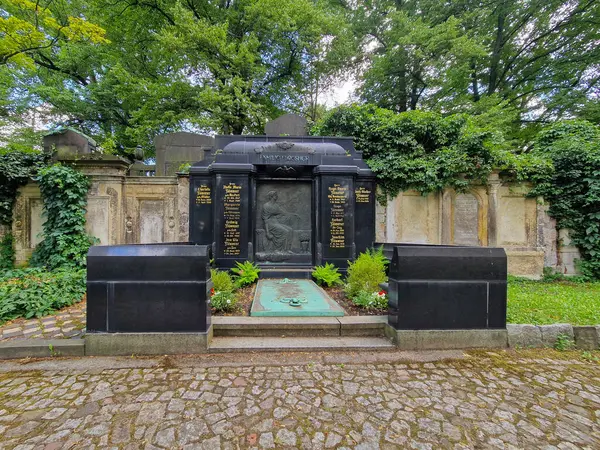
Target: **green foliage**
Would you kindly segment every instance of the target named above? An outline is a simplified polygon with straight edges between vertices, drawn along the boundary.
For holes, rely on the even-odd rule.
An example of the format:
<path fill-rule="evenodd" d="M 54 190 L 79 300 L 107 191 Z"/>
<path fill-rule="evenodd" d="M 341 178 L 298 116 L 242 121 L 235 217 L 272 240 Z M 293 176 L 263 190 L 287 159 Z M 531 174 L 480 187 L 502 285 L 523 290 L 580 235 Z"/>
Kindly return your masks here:
<path fill-rule="evenodd" d="M 177 172 L 180 173 L 189 173 L 191 165 L 190 163 L 184 163 L 180 165 Z"/>
<path fill-rule="evenodd" d="M 330 263 L 327 263 L 323 266 L 316 266 L 314 271 L 312 273 L 313 277 L 319 285 L 324 285 L 330 287 L 337 285 L 343 284 L 341 280 L 341 275 L 337 267 Z"/>
<path fill-rule="evenodd" d="M 377 292 L 372 292 L 361 290 L 355 296 L 350 299 L 356 305 L 368 309 L 375 309 L 384 310 L 388 308 L 387 295 L 382 291 Z"/>
<path fill-rule="evenodd" d="M 562 334 L 557 334 L 557 338 L 554 345 L 554 349 L 558 350 L 559 351 L 563 351 L 568 350 L 574 347 L 575 344 L 573 340 L 569 335 L 560 333 Z"/>
<path fill-rule="evenodd" d="M 354 262 L 349 262 L 346 281 L 345 291 L 348 297 L 352 299 L 358 295 L 362 291 L 369 293 L 380 292 L 379 284 L 387 281 L 386 268 L 388 262 L 383 253 L 383 248 L 371 249 L 359 255 Z"/>
<path fill-rule="evenodd" d="M 597 363 L 600 362 L 600 357 L 590 351 L 582 351 L 581 356 L 582 359 L 588 362 L 593 362 Z"/>
<path fill-rule="evenodd" d="M 47 156 L 42 153 L 26 146 L 13 144 L 4 148 L 0 148 L 0 224 L 5 224 L 10 225 L 12 222 L 12 214 L 14 203 L 18 188 L 28 182 L 46 162 Z"/>
<path fill-rule="evenodd" d="M 0 241 L 0 270 L 12 269 L 14 265 L 14 258 L 13 237 L 11 233 L 6 233 Z"/>
<path fill-rule="evenodd" d="M 598 46 L 588 45 L 600 36 L 600 23 L 594 19 L 600 15 L 600 4 L 594 1 L 568 2 L 564 0 L 525 0 L 483 2 L 471 0 L 456 2 L 442 2 L 435 0 L 372 0 L 360 3 L 360 7 L 348 8 L 355 34 L 360 43 L 359 60 L 367 59 L 366 70 L 359 71 L 359 77 L 363 83 L 357 94 L 364 100 L 398 112 L 414 109 L 429 109 L 446 113 L 472 111 L 479 102 L 504 102 L 518 111 L 514 130 L 518 135 L 525 128 L 535 127 L 536 119 L 550 119 L 587 112 L 589 105 L 597 105 L 597 77 L 595 70 L 600 52 Z"/>
<path fill-rule="evenodd" d="M 262 130 L 266 121 L 278 115 L 280 111 L 301 108 L 303 99 L 322 86 L 321 82 L 349 61 L 352 36 L 348 30 L 343 10 L 333 2 L 304 0 L 248 0 L 232 2 L 209 2 L 202 0 L 176 1 L 165 0 L 114 2 L 99 0 L 42 0 L 38 2 L 9 0 L 10 6 L 0 8 L 0 58 L 16 50 L 21 61 L 13 57 L 17 82 L 14 90 L 19 96 L 31 95 L 30 105 L 41 101 L 51 106 L 59 118 L 66 116 L 84 132 L 100 142 L 114 141 L 118 154 L 141 143 L 149 155 L 154 151 L 153 138 L 160 133 L 184 130 L 210 130 L 228 134 Z M 14 30 L 3 38 L 3 22 L 15 23 Z M 23 9 L 12 4 L 28 4 Z M 34 14 L 37 2 L 40 14 Z"/>
<path fill-rule="evenodd" d="M 569 323 L 573 325 L 595 325 L 600 323 L 600 283 L 579 282 L 575 283 L 569 281 L 557 282 L 548 282 L 511 278 L 508 285 L 507 321 L 511 323 L 540 325 L 558 323 Z"/>
<path fill-rule="evenodd" d="M 85 229 L 87 197 L 90 181 L 85 175 L 67 166 L 56 164 L 40 170 L 38 181 L 44 204 L 44 213 L 46 220 L 43 226 L 44 239 L 35 249 L 30 262 L 34 266 L 43 266 L 49 269 L 54 269 L 60 267 L 84 267 L 86 263 L 86 257 L 88 249 L 96 240 L 87 234 Z"/>
<path fill-rule="evenodd" d="M 536 184 L 530 195 L 543 197 L 550 204 L 549 211 L 550 215 L 555 218 L 559 229 L 569 229 L 571 242 L 578 247 L 581 257 L 579 268 L 582 274 L 590 279 L 600 279 L 600 127 L 584 121 L 566 121 L 556 123 L 541 132 L 536 141 L 534 152 L 552 161 L 552 170 L 536 174 L 534 178 Z"/>
<path fill-rule="evenodd" d="M 523 170 L 522 165 L 531 166 L 542 165 L 542 161 L 534 160 L 523 162 L 520 157 L 509 152 L 501 134 L 481 125 L 481 117 L 476 120 L 464 115 L 443 116 L 434 112 L 413 111 L 397 114 L 391 111 L 371 106 L 341 106 L 332 111 L 313 130 L 314 134 L 354 136 L 357 150 L 362 151 L 370 167 L 377 176 L 382 193 L 380 200 L 385 203 L 386 195 L 394 196 L 401 191 L 411 189 L 426 193 L 450 187 L 462 192 L 475 182 L 486 183 L 489 175 L 493 169 L 503 169 L 515 172 Z"/>
<path fill-rule="evenodd" d="M 222 271 L 215 269 L 211 269 L 211 278 L 213 283 L 213 287 L 215 291 L 221 291 L 232 292 L 234 289 L 234 283 L 232 278 L 227 271 Z"/>
<path fill-rule="evenodd" d="M 46 271 L 40 268 L 29 268 L 22 270 L 12 270 L 0 272 L 0 323 L 20 317 L 29 318 L 47 315 L 58 309 L 68 306 L 81 301 L 86 291 L 86 272 L 82 269 L 65 268 L 53 271 Z"/>
<path fill-rule="evenodd" d="M 222 312 L 234 310 L 237 305 L 237 298 L 236 294 L 230 291 L 217 291 L 215 290 L 214 294 L 211 296 L 210 301 L 211 306 L 217 311 Z"/>
<path fill-rule="evenodd" d="M 253 263 L 249 261 L 245 261 L 242 263 L 236 262 L 236 267 L 232 268 L 231 270 L 234 274 L 233 278 L 235 286 L 239 288 L 249 285 L 257 281 L 259 277 L 260 269 Z"/>

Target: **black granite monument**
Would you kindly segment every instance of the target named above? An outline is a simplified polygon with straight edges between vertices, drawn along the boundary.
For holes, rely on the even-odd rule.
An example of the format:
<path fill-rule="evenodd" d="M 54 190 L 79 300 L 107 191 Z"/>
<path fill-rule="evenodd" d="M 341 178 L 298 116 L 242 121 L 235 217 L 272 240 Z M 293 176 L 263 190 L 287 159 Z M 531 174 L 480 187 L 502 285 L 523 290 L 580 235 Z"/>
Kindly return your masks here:
<path fill-rule="evenodd" d="M 504 329 L 506 325 L 507 281 L 507 260 L 505 250 L 501 248 L 409 244 L 384 244 L 384 253 L 392 251 L 388 288 L 389 309 L 388 322 L 395 330 L 435 330 L 470 329 Z"/>
<path fill-rule="evenodd" d="M 210 247 L 185 243 L 92 246 L 87 255 L 87 333 L 116 333 L 183 332 L 207 333 L 210 326 L 210 309 L 208 305 L 208 290 L 210 286 Z"/>
<path fill-rule="evenodd" d="M 375 233 L 375 177 L 362 158 L 362 154 L 354 149 L 351 138 L 334 138 L 299 136 L 216 136 L 216 150 L 207 158 L 190 168 L 190 240 L 195 243 L 212 246 L 217 267 L 230 268 L 238 261 L 251 260 L 262 266 L 268 276 L 309 277 L 313 266 L 330 262 L 343 269 L 347 267 L 347 262 L 373 245 Z"/>

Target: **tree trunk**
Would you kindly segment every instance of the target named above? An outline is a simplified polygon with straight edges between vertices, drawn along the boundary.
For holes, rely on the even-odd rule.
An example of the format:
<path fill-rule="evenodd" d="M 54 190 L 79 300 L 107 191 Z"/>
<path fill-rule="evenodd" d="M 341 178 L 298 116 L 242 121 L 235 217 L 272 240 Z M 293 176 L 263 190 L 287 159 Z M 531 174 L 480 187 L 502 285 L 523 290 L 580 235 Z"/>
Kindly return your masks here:
<path fill-rule="evenodd" d="M 476 68 L 476 64 L 474 60 L 471 63 L 471 79 L 473 94 L 473 101 L 476 102 L 480 100 L 480 96 L 478 84 L 478 76 Z"/>
<path fill-rule="evenodd" d="M 499 65 L 503 44 L 504 46 L 504 30 L 506 15 L 506 2 L 504 0 L 498 5 L 496 37 L 494 44 L 490 62 L 489 81 L 487 93 L 489 96 L 495 92 L 498 85 L 498 79 Z"/>

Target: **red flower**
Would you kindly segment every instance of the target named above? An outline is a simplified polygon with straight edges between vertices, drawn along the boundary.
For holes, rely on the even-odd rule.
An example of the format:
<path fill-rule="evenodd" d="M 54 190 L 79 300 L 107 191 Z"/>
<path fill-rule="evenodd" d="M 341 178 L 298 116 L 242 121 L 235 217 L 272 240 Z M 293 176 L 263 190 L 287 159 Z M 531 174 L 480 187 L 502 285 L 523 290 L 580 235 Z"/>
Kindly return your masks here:
<path fill-rule="evenodd" d="M 211 288 L 210 292 L 210 296 L 212 296 L 216 293 L 215 292 L 214 288 Z"/>
<path fill-rule="evenodd" d="M 380 291 L 379 291 L 378 295 L 383 296 L 381 295 L 386 295 L 386 292 L 382 290 Z"/>

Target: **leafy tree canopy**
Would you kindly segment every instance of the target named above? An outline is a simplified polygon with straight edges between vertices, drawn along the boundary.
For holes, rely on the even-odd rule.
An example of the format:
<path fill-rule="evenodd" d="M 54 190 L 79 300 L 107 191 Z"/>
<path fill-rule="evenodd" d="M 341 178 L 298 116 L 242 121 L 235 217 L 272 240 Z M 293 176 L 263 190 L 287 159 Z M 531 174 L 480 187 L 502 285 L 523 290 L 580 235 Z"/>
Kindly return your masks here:
<path fill-rule="evenodd" d="M 265 122 L 283 110 L 300 109 L 315 78 L 328 76 L 340 70 L 350 55 L 352 39 L 340 8 L 326 1 L 298 0 L 246 0 L 236 1 L 172 0 L 61 1 L 41 0 L 34 4 L 25 0 L 13 0 L 2 11 L 3 23 L 17 24 L 32 37 L 10 46 L 4 43 L 6 61 L 21 64 L 14 76 L 13 93 L 21 89 L 38 101 L 50 106 L 65 122 L 103 141 L 114 142 L 118 151 L 126 152 L 140 143 L 151 150 L 155 134 L 183 129 L 211 130 L 223 133 L 238 133 L 262 130 Z M 36 10 L 42 10 L 48 19 L 39 33 L 40 15 Z M 11 42 L 8 35 L 1 34 L 3 42 Z"/>
<path fill-rule="evenodd" d="M 440 2 L 435 0 L 368 0 L 364 2 L 346 2 L 355 32 L 362 42 L 362 64 L 358 70 L 363 85 L 357 90 L 361 99 L 398 112 L 420 108 L 449 112 L 471 112 L 478 109 L 477 103 L 487 99 L 486 104 L 502 103 L 517 110 L 519 122 L 527 124 L 544 122 L 575 115 L 597 117 L 600 71 L 600 48 L 597 44 L 600 34 L 600 3 L 594 0 L 510 0 Z"/>

